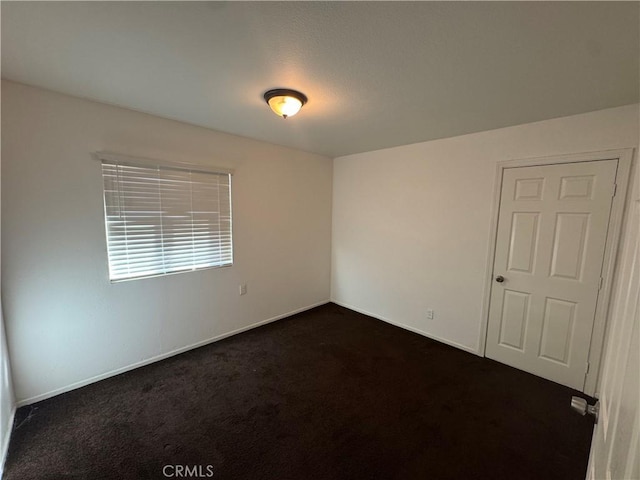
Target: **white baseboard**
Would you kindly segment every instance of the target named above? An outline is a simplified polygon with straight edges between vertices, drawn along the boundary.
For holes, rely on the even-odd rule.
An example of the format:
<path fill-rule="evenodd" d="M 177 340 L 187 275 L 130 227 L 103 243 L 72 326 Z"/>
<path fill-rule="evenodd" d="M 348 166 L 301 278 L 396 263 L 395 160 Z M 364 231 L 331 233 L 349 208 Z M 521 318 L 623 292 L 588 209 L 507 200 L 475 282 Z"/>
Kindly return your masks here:
<path fill-rule="evenodd" d="M 185 352 L 229 337 L 305 311 L 329 303 L 329 299 L 297 309 L 229 332 L 164 353 L 127 366 L 116 369 L 51 391 L 24 399 L 18 400 L 16 406 L 20 407 L 41 401 L 54 396 L 71 391 L 107 378 L 150 364 Z"/>
<path fill-rule="evenodd" d="M 10 441 L 12 431 L 17 408 L 14 404 L 9 419 L 8 425 L 6 427 L 5 434 L 1 440 L 1 446 L 0 469 L 0 479 L 2 478 Z"/>
<path fill-rule="evenodd" d="M 410 326 L 384 317 L 348 304 L 331 299 L 331 302 L 357 312 L 374 318 L 423 336 L 431 339 L 465 351 L 477 355 L 481 356 L 476 349 L 466 346 L 450 340 L 444 339 Z"/>

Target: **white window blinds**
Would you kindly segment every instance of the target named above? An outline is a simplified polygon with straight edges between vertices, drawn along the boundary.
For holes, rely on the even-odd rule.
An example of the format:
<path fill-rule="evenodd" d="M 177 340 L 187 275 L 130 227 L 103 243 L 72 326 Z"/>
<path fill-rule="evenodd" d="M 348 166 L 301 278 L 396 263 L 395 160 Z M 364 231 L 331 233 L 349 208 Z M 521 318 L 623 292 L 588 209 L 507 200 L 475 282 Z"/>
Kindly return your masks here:
<path fill-rule="evenodd" d="M 211 173 L 179 167 L 138 165 L 103 159 L 102 164 L 107 241 L 110 279 L 114 281 L 231 265 L 233 260 L 232 243 L 231 191 L 231 175 L 227 173 Z"/>

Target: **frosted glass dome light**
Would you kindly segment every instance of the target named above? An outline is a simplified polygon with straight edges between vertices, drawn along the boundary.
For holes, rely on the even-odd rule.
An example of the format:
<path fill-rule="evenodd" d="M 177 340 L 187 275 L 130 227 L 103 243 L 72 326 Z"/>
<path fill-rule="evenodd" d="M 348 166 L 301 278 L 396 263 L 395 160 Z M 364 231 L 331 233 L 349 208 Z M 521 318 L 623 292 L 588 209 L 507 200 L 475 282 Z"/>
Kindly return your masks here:
<path fill-rule="evenodd" d="M 286 119 L 287 117 L 295 115 L 307 101 L 307 97 L 298 91 L 286 89 L 275 89 L 267 91 L 264 95 L 264 98 L 274 113 Z"/>

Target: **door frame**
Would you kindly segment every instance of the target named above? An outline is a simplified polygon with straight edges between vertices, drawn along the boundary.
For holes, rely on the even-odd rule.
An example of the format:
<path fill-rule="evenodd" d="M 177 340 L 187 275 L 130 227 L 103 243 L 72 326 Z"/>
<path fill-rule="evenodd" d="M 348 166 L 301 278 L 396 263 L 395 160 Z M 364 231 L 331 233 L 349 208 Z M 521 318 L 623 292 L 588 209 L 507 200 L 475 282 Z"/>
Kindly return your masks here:
<path fill-rule="evenodd" d="M 593 396 L 596 392 L 605 335 L 607 315 L 611 298 L 613 278 L 621 235 L 621 231 L 627 199 L 634 148 L 619 149 L 545 157 L 518 159 L 498 162 L 496 166 L 489 244 L 486 263 L 484 293 L 482 308 L 482 318 L 478 354 L 486 358 L 486 348 L 491 292 L 493 285 L 493 265 L 494 265 L 503 174 L 505 169 L 510 168 L 553 165 L 560 164 L 588 162 L 603 160 L 618 160 L 615 182 L 617 186 L 616 194 L 613 198 L 608 226 L 602 271 L 603 284 L 598 293 L 593 331 L 589 348 L 589 367 L 582 392 Z"/>

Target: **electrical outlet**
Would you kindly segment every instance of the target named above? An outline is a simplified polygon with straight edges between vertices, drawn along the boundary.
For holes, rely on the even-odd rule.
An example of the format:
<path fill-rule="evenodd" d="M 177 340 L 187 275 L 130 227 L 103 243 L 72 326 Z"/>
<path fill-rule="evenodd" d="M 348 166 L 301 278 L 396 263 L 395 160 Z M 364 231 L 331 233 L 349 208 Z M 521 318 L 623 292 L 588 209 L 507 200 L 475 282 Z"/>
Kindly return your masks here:
<path fill-rule="evenodd" d="M 433 320 L 434 318 L 434 311 L 431 309 L 427 309 L 426 314 L 426 318 L 429 320 Z"/>
<path fill-rule="evenodd" d="M 241 295 L 245 295 L 247 292 L 247 284 L 241 284 L 239 287 L 239 294 Z"/>

